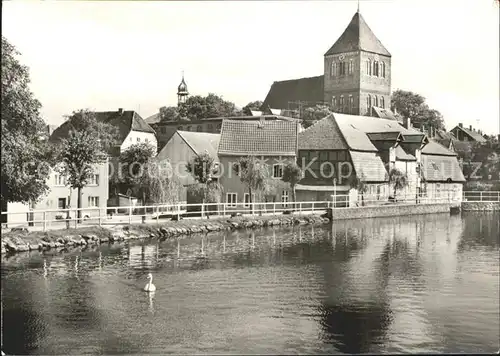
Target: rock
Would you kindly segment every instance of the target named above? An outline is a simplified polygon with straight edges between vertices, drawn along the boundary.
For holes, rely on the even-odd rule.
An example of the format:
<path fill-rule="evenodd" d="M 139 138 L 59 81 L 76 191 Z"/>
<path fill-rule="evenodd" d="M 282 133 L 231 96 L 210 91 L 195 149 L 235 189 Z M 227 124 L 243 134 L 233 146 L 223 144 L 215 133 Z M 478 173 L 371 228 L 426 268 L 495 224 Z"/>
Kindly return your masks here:
<path fill-rule="evenodd" d="M 60 237 L 58 238 L 57 238 L 56 242 L 60 244 L 65 244 L 65 242 L 64 238 Z"/>
<path fill-rule="evenodd" d="M 235 222 L 231 222 L 231 227 L 235 229 L 238 229 L 239 228 L 239 224 Z"/>
<path fill-rule="evenodd" d="M 158 230 L 160 235 L 168 236 L 169 232 L 165 227 L 162 227 Z"/>
<path fill-rule="evenodd" d="M 79 245 L 83 246 L 87 245 L 87 241 L 85 239 L 81 238 L 79 242 Z"/>
<path fill-rule="evenodd" d="M 104 243 L 109 242 L 109 238 L 105 236 L 104 236 L 100 238 L 100 243 Z"/>
<path fill-rule="evenodd" d="M 51 249 L 55 249 L 56 247 L 56 242 L 49 242 L 49 246 Z"/>
<path fill-rule="evenodd" d="M 26 228 L 13 228 L 12 227 L 11 232 L 15 232 L 26 233 L 28 232 L 28 229 Z"/>
<path fill-rule="evenodd" d="M 47 236 L 43 236 L 42 239 L 42 241 L 49 242 L 53 241 Z"/>
<path fill-rule="evenodd" d="M 58 248 L 61 248 L 65 246 L 64 243 L 56 242 L 55 244 L 56 246 L 54 247 Z"/>
<path fill-rule="evenodd" d="M 50 249 L 50 243 L 46 241 L 41 241 L 41 245 L 42 249 Z"/>
<path fill-rule="evenodd" d="M 149 238 L 155 238 L 155 234 L 154 233 L 150 233 L 149 236 Z"/>
<path fill-rule="evenodd" d="M 40 250 L 40 245 L 38 244 L 30 244 L 28 245 L 30 250 L 31 251 L 35 251 Z"/>

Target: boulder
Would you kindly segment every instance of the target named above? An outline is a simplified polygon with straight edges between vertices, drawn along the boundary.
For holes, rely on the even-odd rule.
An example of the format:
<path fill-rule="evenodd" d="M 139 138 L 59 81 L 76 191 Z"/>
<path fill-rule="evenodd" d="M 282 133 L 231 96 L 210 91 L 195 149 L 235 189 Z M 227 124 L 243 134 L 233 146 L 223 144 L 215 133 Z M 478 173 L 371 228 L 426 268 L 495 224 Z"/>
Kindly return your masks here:
<path fill-rule="evenodd" d="M 28 246 L 31 252 L 32 251 L 36 251 L 40 249 L 40 245 L 38 244 L 28 244 Z"/>

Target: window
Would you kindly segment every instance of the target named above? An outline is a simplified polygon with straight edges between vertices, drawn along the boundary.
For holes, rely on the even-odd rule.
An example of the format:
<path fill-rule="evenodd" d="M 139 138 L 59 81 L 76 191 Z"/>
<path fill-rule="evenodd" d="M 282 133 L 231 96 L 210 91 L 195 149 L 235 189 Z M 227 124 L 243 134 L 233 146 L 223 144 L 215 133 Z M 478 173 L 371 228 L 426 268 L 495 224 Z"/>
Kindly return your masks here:
<path fill-rule="evenodd" d="M 59 174 L 56 174 L 55 177 L 55 186 L 62 186 L 66 185 L 66 177 Z"/>
<path fill-rule="evenodd" d="M 191 126 L 187 126 L 186 129 L 186 131 L 190 131 L 191 130 Z"/>
<path fill-rule="evenodd" d="M 282 193 L 281 198 L 281 202 L 283 207 L 287 207 L 288 206 L 289 196 L 289 192 L 285 190 Z"/>
<path fill-rule="evenodd" d="M 344 98 L 342 94 L 340 97 L 340 111 L 343 112 L 344 108 Z"/>
<path fill-rule="evenodd" d="M 283 165 L 281 164 L 274 164 L 273 167 L 273 178 L 282 178 L 283 174 Z"/>
<path fill-rule="evenodd" d="M 374 61 L 373 64 L 373 75 L 378 77 L 379 75 L 379 68 L 378 61 Z"/>
<path fill-rule="evenodd" d="M 197 127 L 197 132 L 201 132 L 202 131 L 202 127 L 203 126 L 199 125 Z"/>
<path fill-rule="evenodd" d="M 333 151 L 330 151 L 329 154 L 329 161 L 337 161 L 337 152 Z"/>
<path fill-rule="evenodd" d="M 141 140 L 140 137 L 137 137 L 136 140 L 138 142 L 142 141 Z"/>
<path fill-rule="evenodd" d="M 249 200 L 250 196 L 249 193 L 244 193 L 244 207 L 248 208 L 250 205 L 250 198 Z M 252 203 L 255 203 L 255 195 L 253 192 L 252 197 Z"/>
<path fill-rule="evenodd" d="M 436 184 L 436 197 L 439 198 L 441 194 L 441 188 L 440 184 Z"/>
<path fill-rule="evenodd" d="M 337 99 L 334 95 L 332 98 L 332 105 L 333 109 L 336 109 L 337 105 Z"/>
<path fill-rule="evenodd" d="M 348 73 L 350 75 L 354 74 L 353 73 L 353 60 L 351 60 L 353 59 L 349 60 Z"/>
<path fill-rule="evenodd" d="M 212 132 L 213 128 L 213 125 L 212 124 L 208 124 L 208 131 Z"/>
<path fill-rule="evenodd" d="M 344 61 L 340 63 L 340 74 L 341 76 L 345 76 L 346 74 L 346 61 L 345 63 Z"/>
<path fill-rule="evenodd" d="M 179 126 L 177 129 L 177 130 L 182 131 L 183 130 L 183 126 Z"/>
<path fill-rule="evenodd" d="M 130 136 L 130 141 L 133 142 L 133 138 L 131 137 Z"/>
<path fill-rule="evenodd" d="M 334 77 L 336 76 L 337 66 L 336 62 L 332 62 L 331 67 L 331 76 Z"/>
<path fill-rule="evenodd" d="M 349 105 L 348 103 L 349 109 L 349 113 L 353 114 L 354 100 L 352 95 L 349 95 Z"/>
<path fill-rule="evenodd" d="M 384 79 L 385 77 L 385 64 L 384 62 L 380 62 L 380 69 L 381 75 Z"/>
<path fill-rule="evenodd" d="M 383 95 L 380 99 L 380 106 L 381 108 L 385 108 L 385 101 Z"/>
<path fill-rule="evenodd" d="M 375 105 L 373 106 L 378 107 L 379 102 L 378 101 L 378 96 L 376 95 L 374 96 L 375 104 Z"/>
<path fill-rule="evenodd" d="M 237 203 L 237 193 L 227 193 L 226 202 L 229 207 L 236 207 Z"/>
<path fill-rule="evenodd" d="M 367 106 L 370 108 L 372 105 L 372 98 L 370 94 L 368 94 L 367 99 Z"/>
<path fill-rule="evenodd" d="M 160 128 L 160 132 L 163 134 L 166 134 L 166 126 L 165 128 L 164 126 Z"/>
<path fill-rule="evenodd" d="M 99 185 L 99 174 L 93 174 L 90 178 L 88 182 L 88 185 Z"/>
<path fill-rule="evenodd" d="M 66 198 L 58 198 L 58 208 L 61 209 L 66 209 Z"/>
<path fill-rule="evenodd" d="M 99 207 L 99 197 L 97 196 L 89 196 L 88 199 L 88 207 Z"/>
<path fill-rule="evenodd" d="M 345 151 L 339 151 L 338 154 L 337 159 L 342 162 L 346 160 L 346 158 Z"/>
<path fill-rule="evenodd" d="M 366 63 L 366 74 L 371 76 L 372 74 L 372 68 L 371 61 L 369 58 Z"/>
<path fill-rule="evenodd" d="M 221 129 L 222 124 L 220 122 L 217 126 L 217 130 L 220 131 Z"/>
<path fill-rule="evenodd" d="M 328 160 L 328 152 L 324 151 L 320 151 L 319 154 L 319 160 L 322 162 L 324 162 Z"/>

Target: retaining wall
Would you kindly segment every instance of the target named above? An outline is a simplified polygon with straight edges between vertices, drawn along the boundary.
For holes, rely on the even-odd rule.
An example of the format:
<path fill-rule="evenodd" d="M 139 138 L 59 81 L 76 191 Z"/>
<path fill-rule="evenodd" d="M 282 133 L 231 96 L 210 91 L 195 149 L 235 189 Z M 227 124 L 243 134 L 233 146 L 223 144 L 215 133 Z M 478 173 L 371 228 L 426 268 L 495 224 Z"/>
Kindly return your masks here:
<path fill-rule="evenodd" d="M 500 211 L 500 202 L 462 202 L 461 207 L 463 211 Z"/>
<path fill-rule="evenodd" d="M 329 209 L 327 216 L 333 220 L 369 218 L 378 217 L 402 216 L 404 215 L 415 215 L 439 213 L 450 213 L 451 206 L 455 206 L 458 204 L 442 203 L 438 204 L 425 204 L 391 205 L 371 207 L 359 207 L 336 209 Z"/>

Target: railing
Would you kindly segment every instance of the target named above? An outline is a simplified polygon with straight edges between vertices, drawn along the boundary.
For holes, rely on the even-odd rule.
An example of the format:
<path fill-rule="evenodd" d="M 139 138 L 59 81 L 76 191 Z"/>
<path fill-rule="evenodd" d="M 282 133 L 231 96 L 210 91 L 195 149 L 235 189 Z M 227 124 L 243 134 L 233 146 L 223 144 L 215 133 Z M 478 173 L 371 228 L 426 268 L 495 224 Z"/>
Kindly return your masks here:
<path fill-rule="evenodd" d="M 463 201 L 474 202 L 500 202 L 500 191 L 464 191 L 463 194 Z"/>
<path fill-rule="evenodd" d="M 38 210 L 15 212 L 2 212 L 2 221 L 9 221 L 2 226 L 10 228 L 19 228 L 28 227 L 42 230 L 94 225 L 130 224 L 143 222 L 158 223 L 167 219 L 176 220 L 194 218 L 227 217 L 241 215 L 264 215 L 313 213 L 327 210 L 328 208 L 340 209 L 352 207 L 369 207 L 399 204 L 424 204 L 447 203 L 459 203 L 463 200 L 470 201 L 483 201 L 496 202 L 500 201 L 500 192 L 470 192 L 442 191 L 432 196 L 417 196 L 413 194 L 397 194 L 395 201 L 385 196 L 370 194 L 358 195 L 357 200 L 349 195 L 332 195 L 332 200 L 326 201 L 310 201 L 286 202 L 222 203 L 187 204 L 183 202 L 175 204 L 163 204 L 143 206 L 111 207 L 104 207 Z M 15 216 L 21 216 L 20 221 L 15 222 Z M 26 219 L 21 218 L 24 214 Z"/>

